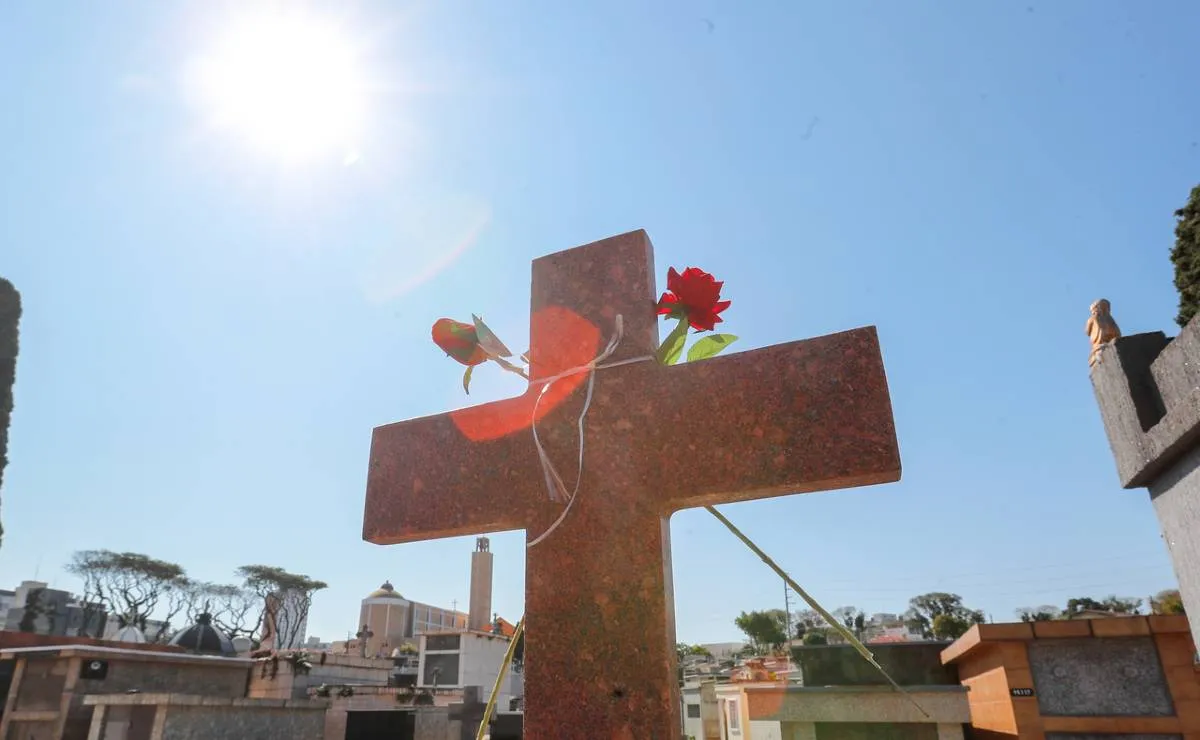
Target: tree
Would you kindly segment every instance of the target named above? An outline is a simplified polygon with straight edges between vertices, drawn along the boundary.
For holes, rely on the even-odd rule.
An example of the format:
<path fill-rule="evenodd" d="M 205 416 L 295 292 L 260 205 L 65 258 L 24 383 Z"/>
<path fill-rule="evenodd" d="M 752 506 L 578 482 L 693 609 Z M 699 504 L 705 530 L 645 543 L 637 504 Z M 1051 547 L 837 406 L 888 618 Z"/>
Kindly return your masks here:
<path fill-rule="evenodd" d="M 30 633 L 36 632 L 36 624 L 38 617 L 42 615 L 46 611 L 41 602 L 43 593 L 43 589 L 38 588 L 27 591 L 26 601 L 18 627 L 18 631 Z"/>
<path fill-rule="evenodd" d="M 779 609 L 761 611 L 743 612 L 735 620 L 736 626 L 744 632 L 758 653 L 777 648 L 787 641 L 786 627 L 787 617 L 784 611 Z"/>
<path fill-rule="evenodd" d="M 708 649 L 701 645 L 691 645 L 680 642 L 676 647 L 678 660 L 682 662 L 685 658 L 690 656 L 711 657 L 711 653 Z"/>
<path fill-rule="evenodd" d="M 1175 211 L 1176 223 L 1175 231 L 1176 242 L 1170 254 L 1175 271 L 1174 282 L 1180 297 L 1176 322 L 1181 327 L 1185 326 L 1200 309 L 1200 185 L 1191 190 L 1188 201 L 1183 208 Z"/>
<path fill-rule="evenodd" d="M 861 637 L 863 629 L 865 625 L 865 614 L 855 606 L 841 606 L 830 613 L 848 630 L 855 633 L 856 637 Z"/>
<path fill-rule="evenodd" d="M 1139 598 L 1122 598 L 1114 596 L 1109 596 L 1103 602 L 1104 608 L 1113 613 L 1120 614 L 1136 615 L 1140 613 L 1141 608 L 1143 604 L 1143 600 Z"/>
<path fill-rule="evenodd" d="M 244 579 L 244 587 L 258 596 L 265 605 L 260 640 L 264 641 L 269 637 L 274 640 L 273 647 L 277 648 L 294 646 L 302 637 L 315 592 L 327 588 L 327 584 L 304 575 L 294 574 L 276 566 L 248 565 L 238 569 L 238 575 Z"/>
<path fill-rule="evenodd" d="M 956 614 L 943 613 L 933 617 L 931 628 L 932 635 L 935 639 L 944 640 L 952 640 L 956 639 L 966 632 L 972 624 L 966 617 Z"/>
<path fill-rule="evenodd" d="M 1084 611 L 1096 611 L 1127 615 L 1134 615 L 1138 614 L 1143 603 L 1141 599 L 1127 598 L 1122 598 L 1114 596 L 1108 597 L 1101 602 L 1089 597 L 1072 598 L 1068 601 L 1064 616 L 1069 619 Z"/>
<path fill-rule="evenodd" d="M 1050 605 L 1043 605 L 1036 607 L 1025 607 L 1017 610 L 1016 613 L 1022 622 L 1029 622 L 1050 621 L 1061 618 L 1061 611 L 1057 607 Z"/>
<path fill-rule="evenodd" d="M 209 615 L 215 627 L 232 639 L 242 636 L 255 642 L 261 628 L 266 604 L 254 591 L 239 585 L 189 581 L 178 593 L 183 607 L 183 617 L 188 623 L 195 624 L 203 613 Z"/>
<path fill-rule="evenodd" d="M 122 624 L 137 626 L 144 629 L 148 620 L 171 593 L 186 586 L 186 576 L 182 567 L 174 563 L 151 558 L 143 554 L 126 552 L 118 553 L 106 550 L 76 551 L 64 570 L 84 580 L 84 615 L 82 632 L 86 632 L 93 623 L 102 624 L 86 612 L 102 608 L 115 615 Z"/>
<path fill-rule="evenodd" d="M 942 614 L 960 620 L 968 626 L 985 621 L 982 611 L 968 609 L 963 605 L 961 596 L 943 592 L 932 592 L 915 597 L 910 600 L 910 607 L 905 616 L 905 623 L 914 631 L 920 632 L 925 639 L 935 638 L 934 627 L 934 620 Z M 944 626 L 957 625 L 957 622 L 944 622 Z"/>
<path fill-rule="evenodd" d="M 1166 615 L 1175 614 L 1184 615 L 1185 611 L 1180 592 L 1178 589 L 1170 589 L 1159 592 L 1151 601 L 1151 610 L 1153 614 L 1157 614 Z"/>
<path fill-rule="evenodd" d="M 9 281 L 0 277 L 0 488 L 3 482 L 3 474 L 7 464 L 8 431 L 13 407 L 16 362 L 18 351 L 18 335 L 21 312 L 20 294 Z M 0 525 L 0 541 L 3 535 L 3 527 Z"/>
<path fill-rule="evenodd" d="M 825 632 L 820 630 L 810 630 L 803 636 L 802 643 L 805 645 L 825 645 L 829 643 Z"/>

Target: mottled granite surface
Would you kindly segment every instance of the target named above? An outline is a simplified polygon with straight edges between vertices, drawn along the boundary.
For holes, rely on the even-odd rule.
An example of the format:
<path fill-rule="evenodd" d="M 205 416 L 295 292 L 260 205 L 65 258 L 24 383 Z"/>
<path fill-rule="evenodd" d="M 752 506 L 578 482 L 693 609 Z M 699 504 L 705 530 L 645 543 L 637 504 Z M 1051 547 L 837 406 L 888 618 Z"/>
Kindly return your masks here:
<path fill-rule="evenodd" d="M 1046 716 L 1173 716 L 1174 707 L 1153 638 L 1149 637 L 1128 638 L 1036 640 L 1028 644 L 1028 655 L 1041 713 Z"/>
<path fill-rule="evenodd" d="M 889 482 L 900 477 L 900 460 L 881 354 L 874 328 L 862 329 L 669 367 L 648 360 L 598 371 L 586 428 L 586 455 L 579 497 L 561 527 L 527 554 L 526 737 L 531 739 L 610 738 L 677 740 L 680 733 L 668 516 L 686 507 Z M 538 387 L 520 397 L 377 428 L 372 437 L 363 537 L 380 545 L 518 528 L 537 538 L 562 513 L 562 505 L 549 500 L 530 431 Z M 624 318 L 624 337 L 609 362 L 653 355 L 659 336 L 652 250 L 647 235 L 640 230 L 534 261 L 531 324 L 532 378 L 546 378 L 594 359 L 614 331 L 617 314 Z M 537 428 L 569 488 L 578 476 L 577 424 L 586 374 L 557 381 L 541 400 Z M 728 314 L 730 331 L 755 319 Z M 727 293 L 737 307 L 736 286 Z"/>

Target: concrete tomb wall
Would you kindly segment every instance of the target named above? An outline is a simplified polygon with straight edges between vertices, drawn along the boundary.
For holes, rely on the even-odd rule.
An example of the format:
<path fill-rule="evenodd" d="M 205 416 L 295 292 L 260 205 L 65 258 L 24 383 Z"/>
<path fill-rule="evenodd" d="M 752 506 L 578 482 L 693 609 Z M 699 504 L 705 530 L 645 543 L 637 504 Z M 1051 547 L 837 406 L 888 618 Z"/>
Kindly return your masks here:
<path fill-rule="evenodd" d="M 1147 487 L 1167 544 L 1193 634 L 1200 633 L 1200 314 L 1171 341 L 1161 331 L 1123 337 L 1101 348 L 1091 379 L 1121 483 L 1126 488 Z"/>

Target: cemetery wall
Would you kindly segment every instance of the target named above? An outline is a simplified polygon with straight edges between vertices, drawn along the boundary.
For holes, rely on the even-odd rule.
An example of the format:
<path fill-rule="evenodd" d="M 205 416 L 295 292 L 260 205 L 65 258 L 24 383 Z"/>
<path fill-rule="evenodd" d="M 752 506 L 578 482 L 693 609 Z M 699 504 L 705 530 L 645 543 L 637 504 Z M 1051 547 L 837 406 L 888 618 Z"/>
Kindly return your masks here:
<path fill-rule="evenodd" d="M 889 685 L 888 680 L 873 666 L 868 663 L 849 645 L 793 647 L 792 653 L 793 660 L 800 669 L 803 686 L 856 686 Z M 904 644 L 872 644 L 870 648 L 877 661 L 897 683 L 903 686 L 944 685 L 959 685 L 959 678 L 955 666 L 942 664 L 940 657 L 947 644 L 942 642 L 921 642 Z"/>
<path fill-rule="evenodd" d="M 170 706 L 163 729 L 162 740 L 212 740 L 216 738 L 254 738 L 258 740 L 323 740 L 325 736 L 325 712 L 290 707 L 215 706 L 200 705 L 196 706 Z"/>
<path fill-rule="evenodd" d="M 184 693 L 218 697 L 245 697 L 248 672 L 248 666 L 240 662 L 229 665 L 218 665 L 214 666 L 160 662 L 141 662 L 110 660 L 107 676 L 101 680 L 79 679 L 75 687 L 76 694 L 114 694 L 135 690 L 145 693 Z"/>
<path fill-rule="evenodd" d="M 406 711 L 416 714 L 417 737 L 443 738 L 458 736 L 449 734 L 448 705 L 462 701 L 462 692 L 458 690 L 439 690 L 434 696 L 435 706 L 414 706 L 407 690 L 381 686 L 354 686 L 354 694 L 348 698 L 337 695 L 337 686 L 333 686 L 333 693 L 327 700 L 329 708 L 325 716 L 325 739 L 330 740 L 344 740 L 348 721 L 348 711 Z M 434 733 L 426 736 L 420 735 L 421 727 L 432 728 L 427 731 Z M 313 699 L 315 693 L 310 689 L 308 696 Z M 404 701 L 396 699 L 399 694 Z"/>
<path fill-rule="evenodd" d="M 151 719 L 149 725 L 161 727 L 149 735 L 150 740 L 213 740 L 217 738 L 254 738 L 258 740 L 322 740 L 324 736 L 324 716 L 327 706 L 324 702 L 302 701 L 262 700 L 169 693 L 147 693 L 128 695 L 99 695 L 86 697 L 83 708 L 88 711 L 89 721 L 80 737 L 109 737 L 113 730 L 123 734 L 116 723 L 135 715 Z"/>
<path fill-rule="evenodd" d="M 1172 560 L 1186 611 L 1191 616 L 1193 633 L 1200 630 L 1200 314 L 1171 341 L 1161 332 L 1144 333 L 1122 338 L 1101 348 L 1099 360 L 1090 374 L 1121 484 L 1127 488 L 1147 487 Z"/>
<path fill-rule="evenodd" d="M 273 666 L 270 659 L 259 659 L 250 674 L 248 696 L 252 698 L 301 699 L 309 695 L 309 689 L 318 687 L 323 684 L 334 685 L 355 685 L 386 686 L 393 664 L 392 660 L 330 654 L 326 654 L 326 662 L 321 665 L 319 655 L 312 657 L 312 666 L 308 673 L 295 673 L 293 668 L 286 660 L 280 659 Z"/>

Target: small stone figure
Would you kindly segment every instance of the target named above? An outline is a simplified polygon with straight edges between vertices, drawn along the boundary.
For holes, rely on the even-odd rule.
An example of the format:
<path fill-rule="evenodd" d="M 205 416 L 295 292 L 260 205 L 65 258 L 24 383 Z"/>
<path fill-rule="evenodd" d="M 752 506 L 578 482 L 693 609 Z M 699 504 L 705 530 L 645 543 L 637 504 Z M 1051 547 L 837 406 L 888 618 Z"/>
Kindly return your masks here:
<path fill-rule="evenodd" d="M 361 630 L 356 634 L 360 656 L 364 658 L 368 657 L 367 649 L 368 649 L 367 641 L 374 636 L 374 634 L 367 624 L 364 624 Z"/>
<path fill-rule="evenodd" d="M 1090 315 L 1085 327 L 1085 331 L 1091 342 L 1091 351 L 1089 357 L 1089 367 L 1094 366 L 1099 358 L 1099 353 L 1102 346 L 1115 340 L 1121 336 L 1120 329 L 1110 313 L 1110 302 L 1106 299 L 1100 299 L 1091 304 Z"/>

